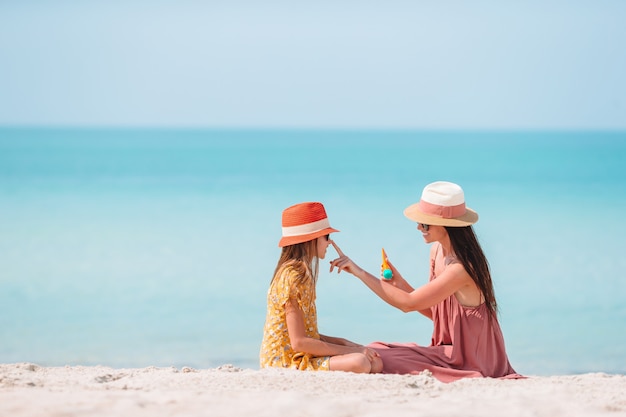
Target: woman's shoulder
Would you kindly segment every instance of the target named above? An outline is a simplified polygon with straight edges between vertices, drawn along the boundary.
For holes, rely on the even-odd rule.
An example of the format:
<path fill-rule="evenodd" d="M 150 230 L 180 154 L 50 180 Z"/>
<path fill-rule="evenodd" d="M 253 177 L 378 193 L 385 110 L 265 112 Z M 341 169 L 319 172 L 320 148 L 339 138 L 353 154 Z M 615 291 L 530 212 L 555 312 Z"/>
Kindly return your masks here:
<path fill-rule="evenodd" d="M 463 264 L 460 261 L 455 254 L 451 254 L 443 258 L 444 262 L 444 265 L 447 267 L 451 265 L 457 264 L 461 267 L 464 268 Z"/>

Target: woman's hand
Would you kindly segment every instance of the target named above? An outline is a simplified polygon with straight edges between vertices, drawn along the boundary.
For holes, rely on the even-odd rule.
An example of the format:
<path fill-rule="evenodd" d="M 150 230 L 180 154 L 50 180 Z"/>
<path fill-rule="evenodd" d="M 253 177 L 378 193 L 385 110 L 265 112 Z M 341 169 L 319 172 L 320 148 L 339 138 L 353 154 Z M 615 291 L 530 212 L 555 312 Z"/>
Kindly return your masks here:
<path fill-rule="evenodd" d="M 330 262 L 330 273 L 337 267 L 337 273 L 344 271 L 348 272 L 356 276 L 362 269 L 356 264 L 348 257 L 347 257 L 333 240 L 329 239 L 329 241 L 333 246 L 340 257 Z"/>
<path fill-rule="evenodd" d="M 398 288 L 402 289 L 407 292 L 412 292 L 414 289 L 403 277 L 402 275 L 391 262 L 387 258 L 387 262 L 392 271 L 393 275 L 391 280 L 384 280 L 388 283 L 397 287 Z"/>

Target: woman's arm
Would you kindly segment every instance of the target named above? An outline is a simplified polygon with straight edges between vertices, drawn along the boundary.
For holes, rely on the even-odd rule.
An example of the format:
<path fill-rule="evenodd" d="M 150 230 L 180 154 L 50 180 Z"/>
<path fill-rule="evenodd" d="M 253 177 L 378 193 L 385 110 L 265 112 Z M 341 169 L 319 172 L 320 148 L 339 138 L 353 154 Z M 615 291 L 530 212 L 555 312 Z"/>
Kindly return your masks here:
<path fill-rule="evenodd" d="M 451 264 L 434 280 L 410 292 L 405 291 L 372 275 L 358 266 L 333 243 L 340 257 L 331 262 L 331 271 L 336 267 L 339 273 L 344 270 L 356 276 L 385 302 L 405 312 L 418 311 L 431 318 L 430 314 L 426 310 L 442 301 L 463 287 L 473 282 L 461 264 Z"/>
<path fill-rule="evenodd" d="M 400 289 L 408 293 L 414 292 L 414 288 L 405 280 L 401 274 L 389 260 L 387 260 L 388 265 L 389 265 L 393 272 L 391 280 L 384 281 L 395 286 Z M 430 308 L 426 308 L 421 310 L 418 310 L 418 312 L 432 320 L 432 312 Z"/>
<path fill-rule="evenodd" d="M 414 289 L 403 277 L 401 274 L 389 260 L 386 260 L 392 271 L 392 279 L 385 281 L 407 292 L 412 292 Z"/>

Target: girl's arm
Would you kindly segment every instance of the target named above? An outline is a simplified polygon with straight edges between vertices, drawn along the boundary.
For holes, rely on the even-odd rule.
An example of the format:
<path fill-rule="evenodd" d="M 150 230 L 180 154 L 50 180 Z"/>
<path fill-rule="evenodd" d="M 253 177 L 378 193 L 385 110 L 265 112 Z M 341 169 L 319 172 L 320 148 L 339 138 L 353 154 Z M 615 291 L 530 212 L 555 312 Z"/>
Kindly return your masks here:
<path fill-rule="evenodd" d="M 330 343 L 338 345 L 349 346 L 357 347 L 362 345 L 353 342 L 344 338 L 329 336 L 321 334 L 320 335 L 321 340 Z"/>
<path fill-rule="evenodd" d="M 335 338 L 317 339 L 306 336 L 304 314 L 298 305 L 296 300 L 290 298 L 285 305 L 287 328 L 289 335 L 291 347 L 296 351 L 301 352 L 308 353 L 314 356 L 333 356 L 352 353 L 364 353 L 370 361 L 380 355 L 374 350 L 357 344 L 347 345 L 332 342 L 343 340 L 349 342 L 344 339 Z"/>

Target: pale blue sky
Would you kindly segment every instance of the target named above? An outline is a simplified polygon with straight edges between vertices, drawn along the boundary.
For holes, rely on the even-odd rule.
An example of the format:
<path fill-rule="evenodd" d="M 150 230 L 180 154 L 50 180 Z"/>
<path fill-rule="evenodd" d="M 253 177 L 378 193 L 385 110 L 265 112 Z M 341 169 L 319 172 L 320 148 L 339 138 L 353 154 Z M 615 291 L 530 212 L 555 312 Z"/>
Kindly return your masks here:
<path fill-rule="evenodd" d="M 133 126 L 475 129 L 626 129 L 626 0 L 566 1 L 308 1 L 62 1 L 0 0 L 0 125 L 64 125 Z"/>

